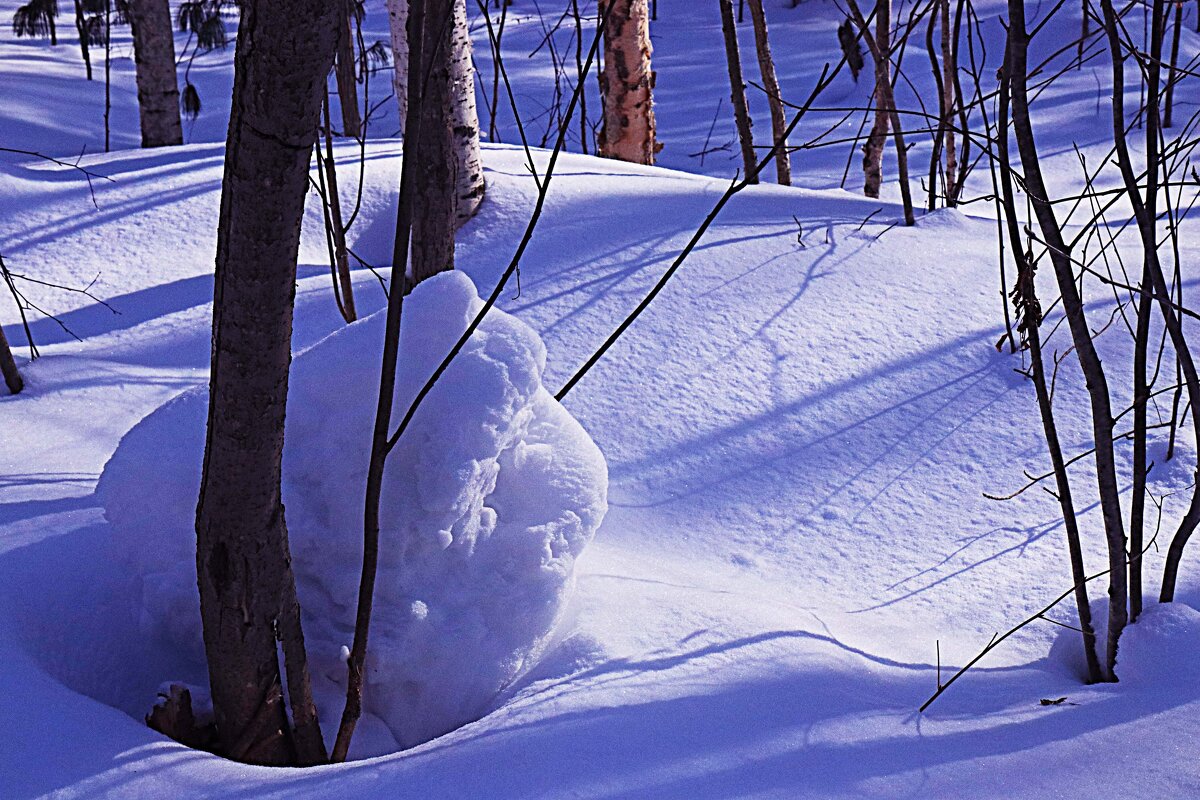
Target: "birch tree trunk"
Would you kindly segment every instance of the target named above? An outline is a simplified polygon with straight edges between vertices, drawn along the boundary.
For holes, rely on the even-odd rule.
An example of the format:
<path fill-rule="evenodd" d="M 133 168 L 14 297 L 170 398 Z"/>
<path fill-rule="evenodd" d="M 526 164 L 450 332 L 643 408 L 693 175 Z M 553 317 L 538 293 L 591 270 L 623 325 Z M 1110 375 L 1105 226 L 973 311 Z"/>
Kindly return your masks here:
<path fill-rule="evenodd" d="M 749 115 L 745 89 L 745 83 L 741 67 L 732 0 L 719 0 L 728 72 L 731 86 L 731 101 L 734 111 L 746 179 L 751 183 L 758 183 L 757 177 L 754 173 L 757 162 L 754 150 L 751 119 Z"/>
<path fill-rule="evenodd" d="M 890 47 L 886 40 L 882 43 L 868 29 L 867 21 L 863 16 L 855 0 L 846 0 L 852 16 L 869 48 L 876 65 L 877 76 L 882 63 L 885 80 L 876 84 L 877 106 L 885 115 L 883 126 L 885 133 L 890 120 L 896 157 L 899 188 L 901 193 L 905 225 L 912 226 L 915 222 L 908 168 L 908 151 L 904 141 L 903 128 L 896 106 L 891 82 L 887 75 L 890 70 Z M 882 158 L 883 142 L 880 142 L 875 164 L 876 170 L 875 195 L 870 194 L 871 175 L 868 171 L 868 182 L 864 192 L 869 196 L 878 196 L 879 186 L 879 162 Z M 878 0 L 876 14 L 889 13 L 889 0 Z M 887 38 L 889 29 L 886 23 L 880 28 L 877 23 L 877 29 Z M 875 127 L 879 126 L 878 116 Z M 864 158 L 864 168 L 868 159 Z"/>
<path fill-rule="evenodd" d="M 452 176 L 455 202 L 454 217 L 458 227 L 473 217 L 482 201 L 486 190 L 481 158 L 478 114 L 475 90 L 475 74 L 465 0 L 452 0 L 453 22 L 449 35 L 448 56 L 450 85 L 444 96 L 449 109 L 452 143 Z M 409 15 L 409 0 L 387 0 L 395 69 L 394 76 L 394 92 L 398 101 L 401 133 L 407 130 L 408 102 L 409 49 L 406 28 Z M 430 6 L 430 16 L 437 10 Z"/>
<path fill-rule="evenodd" d="M 297 255 L 311 158 L 337 35 L 337 7 L 325 0 L 249 0 L 242 5 L 217 241 L 212 360 L 206 446 L 196 521 L 198 578 L 205 645 L 218 733 L 224 755 L 259 764 L 318 763 L 326 759 L 310 688 L 280 488 Z M 294 732 L 284 706 L 277 642 L 282 646 Z"/>
<path fill-rule="evenodd" d="M 876 28 L 874 37 L 878 50 L 873 56 L 875 68 L 875 114 L 873 126 L 863 150 L 864 186 L 864 195 L 878 199 L 882 180 L 882 160 L 889 128 L 890 110 L 887 103 L 890 96 L 890 31 L 891 9 L 890 0 L 876 0 Z"/>
<path fill-rule="evenodd" d="M 473 64 L 473 54 L 465 0 L 454 0 L 454 21 L 449 52 L 451 61 L 450 115 L 454 157 L 455 215 L 458 227 L 474 216 L 483 200 L 486 188 L 480 151 L 480 131 L 475 86 L 475 70 Z"/>
<path fill-rule="evenodd" d="M 958 188 L 956 184 L 958 171 L 956 146 L 954 128 L 954 107 L 957 99 L 955 89 L 955 74 L 957 70 L 957 43 L 953 41 L 950 14 L 950 0 L 941 0 L 940 15 L 942 62 L 943 78 L 942 82 L 944 118 L 943 124 L 945 163 L 946 204 L 952 207 L 957 205 Z"/>
<path fill-rule="evenodd" d="M 778 143 L 783 139 L 787 121 L 768 38 L 768 30 L 762 0 L 750 0 L 750 8 L 756 43 L 756 51 L 764 88 L 766 89 L 771 118 L 773 138 L 772 145 Z M 781 185 L 791 185 L 790 154 L 784 141 L 776 156 L 777 182 Z"/>
<path fill-rule="evenodd" d="M 649 33 L 649 10 L 646 0 L 599 0 L 598 11 L 601 20 L 605 20 L 603 65 L 599 77 L 603 102 L 602 125 L 598 143 L 600 156 L 651 166 L 662 146 L 656 141 L 656 126 L 652 95 L 655 79 L 651 64 L 652 48 Z"/>
<path fill-rule="evenodd" d="M 128 12 L 133 34 L 140 119 L 143 148 L 183 144 L 179 96 L 176 73 L 172 18 L 168 0 L 129 0 Z"/>
<path fill-rule="evenodd" d="M 1 326 L 0 329 L 0 372 L 10 393 L 15 395 L 22 391 L 24 385 L 18 370 L 8 342 Z"/>

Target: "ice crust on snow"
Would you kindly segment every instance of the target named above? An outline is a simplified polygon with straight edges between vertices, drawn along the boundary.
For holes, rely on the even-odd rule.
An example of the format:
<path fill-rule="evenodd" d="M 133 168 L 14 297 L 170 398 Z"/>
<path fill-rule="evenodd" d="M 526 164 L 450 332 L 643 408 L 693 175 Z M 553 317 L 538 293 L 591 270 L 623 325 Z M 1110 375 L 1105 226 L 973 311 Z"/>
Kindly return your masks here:
<path fill-rule="evenodd" d="M 367 709 L 382 719 L 399 745 L 411 747 L 485 714 L 503 688 L 534 663 L 551 636 L 571 591 L 575 562 L 594 534 L 606 511 L 607 466 L 595 443 L 541 383 L 547 353 L 540 339 L 524 322 L 492 309 L 422 405 L 388 462 L 381 511 L 381 553 L 368 665 Z M 334 719 L 345 670 L 341 652 L 352 640 L 362 549 L 362 500 L 378 387 L 378 365 L 385 318 L 380 313 L 336 332 L 296 357 L 291 373 L 284 461 L 284 500 L 310 658 L 323 717 Z M 161 407 L 128 432 L 104 470 L 98 489 L 118 552 L 140 584 L 142 631 L 202 656 L 194 560 L 194 510 L 199 483 L 207 402 L 206 390 L 192 390 Z M 481 307 L 474 285 L 462 272 L 449 272 L 423 282 L 405 301 L 395 415 L 396 420 Z"/>

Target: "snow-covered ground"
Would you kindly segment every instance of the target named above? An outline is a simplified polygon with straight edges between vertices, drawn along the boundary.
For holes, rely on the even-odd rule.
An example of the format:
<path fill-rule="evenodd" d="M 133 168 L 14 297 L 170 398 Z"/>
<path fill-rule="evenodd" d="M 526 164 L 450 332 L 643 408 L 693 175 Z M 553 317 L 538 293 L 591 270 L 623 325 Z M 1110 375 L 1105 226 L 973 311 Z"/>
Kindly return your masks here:
<path fill-rule="evenodd" d="M 27 286 L 82 342 L 46 318 L 31 321 L 43 358 L 22 365 L 29 389 L 0 403 L 0 797 L 670 797 L 1189 798 L 1200 792 L 1194 744 L 1200 723 L 1200 586 L 1195 555 L 1185 561 L 1182 605 L 1152 609 L 1124 641 L 1119 684 L 1085 688 L 1074 668 L 1077 633 L 1049 624 L 1029 626 L 994 652 L 923 715 L 917 708 L 951 669 L 1070 585 L 1057 503 L 1042 491 L 1000 504 L 981 494 L 1012 491 L 1047 461 L 1023 360 L 993 347 L 1003 331 L 994 225 L 986 202 L 924 216 L 913 229 L 894 227 L 900 208 L 838 189 L 846 148 L 798 153 L 793 162 L 803 188 L 753 187 L 735 198 L 659 299 L 563 402 L 603 451 L 609 470 L 608 516 L 578 565 L 576 592 L 548 653 L 477 721 L 404 753 L 303 771 L 245 767 L 186 749 L 147 729 L 141 720 L 161 680 L 202 676 L 203 665 L 149 637 L 118 589 L 129 579 L 95 485 L 123 435 L 171 398 L 207 382 L 214 238 L 221 176 L 222 86 L 229 87 L 229 53 L 198 58 L 206 109 L 180 149 L 136 151 L 129 61 L 116 63 L 115 153 L 85 156 L 96 199 L 77 170 L 6 155 L 0 163 L 0 251 L 13 272 L 92 290 L 111 310 L 85 296 Z M 655 32 L 664 168 L 642 168 L 574 154 L 563 156 L 516 288 L 501 303 L 546 343 L 545 385 L 554 392 L 651 287 L 726 187 L 734 162 L 695 159 L 725 85 L 714 4 L 662 0 Z M 84 84 L 76 49 L 15 40 L 0 32 L 0 145 L 70 156 L 95 152 L 103 88 Z M 488 199 L 460 236 L 458 264 L 483 293 L 491 289 L 515 248 L 537 193 L 515 145 L 485 145 Z M 1055 179 L 1066 185 L 1077 173 L 1071 143 L 1102 148 L 1107 128 L 1094 91 L 1104 59 L 1057 84 L 1041 118 Z M 804 94 L 834 50 L 835 7 L 812 0 L 793 10 L 769 7 L 786 94 Z M 368 144 L 363 209 L 349 245 L 369 263 L 387 263 L 400 145 L 385 139 Z M 302 243 L 294 347 L 297 353 L 340 329 L 315 205 Z M 532 1 L 510 9 L 513 82 L 547 94 L 549 63 L 523 58 L 540 37 Z M 1058 377 L 1059 428 L 1071 453 L 1087 446 L 1084 390 L 1069 359 Z M 1186 488 L 1193 441 L 1150 474 L 1156 494 Z M 1089 506 L 1082 520 L 1090 565 L 1104 562 L 1098 512 Z M 364 315 L 383 306 L 376 277 L 359 269 L 354 282 Z M 1095 329 L 1114 313 L 1112 291 L 1088 284 Z M 1106 360 L 1128 357 L 1123 335 L 1099 337 Z M 6 299 L 0 309 L 14 347 L 25 338 Z M 338 153 L 351 186 L 358 150 L 346 145 Z M 806 32 L 827 30 L 828 51 L 811 48 Z M 1073 474 L 1082 493 L 1093 478 L 1084 460 Z M 1200 251 L 1185 225 L 1183 263 Z M 998 26 L 999 4 L 984 3 L 979 14 Z M 1179 498 L 1166 501 L 1165 532 L 1178 514 Z M 727 141 L 732 125 L 722 117 L 712 140 Z M 1162 557 L 1151 551 L 1147 568 L 1155 583 Z M 867 92 L 846 79 L 842 101 Z M 382 16 L 374 3 L 369 21 L 382 37 Z"/>

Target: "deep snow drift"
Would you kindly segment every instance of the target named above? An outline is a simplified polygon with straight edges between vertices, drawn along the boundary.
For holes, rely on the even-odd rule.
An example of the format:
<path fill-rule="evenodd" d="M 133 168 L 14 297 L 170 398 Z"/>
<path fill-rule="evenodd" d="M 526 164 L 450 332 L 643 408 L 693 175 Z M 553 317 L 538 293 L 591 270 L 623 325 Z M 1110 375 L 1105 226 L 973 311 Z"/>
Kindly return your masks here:
<path fill-rule="evenodd" d="M 356 741 L 358 753 L 376 754 L 420 743 L 482 715 L 504 687 L 532 664 L 560 616 L 573 583 L 575 562 L 599 525 L 606 510 L 607 468 L 593 441 L 541 384 L 546 349 L 529 326 L 501 311 L 489 314 L 422 405 L 388 461 L 381 512 L 381 552 L 364 708 L 382 719 L 396 741 Z M 284 469 L 284 500 L 309 653 L 323 719 L 337 719 L 346 678 L 339 650 L 352 642 L 362 548 L 362 496 L 375 412 L 384 311 L 330 335 L 295 358 L 290 384 Z M 175 398 L 128 432 L 98 481 L 97 496 L 111 525 L 114 550 L 140 588 L 135 597 L 143 631 L 204 664 L 195 569 L 194 509 L 199 490 L 208 394 L 202 387 Z M 426 280 L 405 300 L 396 404 L 397 420 L 482 306 L 469 277 L 457 271 Z"/>

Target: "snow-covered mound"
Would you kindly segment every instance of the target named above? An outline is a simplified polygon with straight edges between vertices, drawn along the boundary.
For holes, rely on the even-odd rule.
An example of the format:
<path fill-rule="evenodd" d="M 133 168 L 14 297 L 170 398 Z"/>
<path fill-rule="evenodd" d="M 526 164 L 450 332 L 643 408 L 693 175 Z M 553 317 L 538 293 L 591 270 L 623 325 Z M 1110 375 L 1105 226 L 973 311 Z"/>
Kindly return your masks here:
<path fill-rule="evenodd" d="M 1143 686 L 1167 687 L 1184 683 L 1193 685 L 1200 676 L 1200 611 L 1182 603 L 1151 604 L 1139 618 L 1136 624 L 1129 626 L 1122 635 L 1116 669 L 1119 680 Z"/>
<path fill-rule="evenodd" d="M 494 309 L 429 395 L 388 462 L 383 498 L 380 566 L 368 669 L 367 710 L 381 717 L 399 745 L 410 747 L 485 714 L 499 692 L 534 661 L 553 630 L 572 588 L 574 564 L 606 514 L 607 468 L 600 451 L 580 426 L 541 384 L 546 349 L 535 332 L 516 318 Z M 325 720 L 337 718 L 337 684 L 345 680 L 339 650 L 351 643 L 361 561 L 362 501 L 375 408 L 384 317 L 381 313 L 336 332 L 297 357 L 292 368 L 284 462 L 284 499 L 315 681 Z M 105 468 L 97 490 L 114 534 L 115 546 L 140 584 L 143 632 L 201 655 L 194 561 L 194 509 L 202 455 L 207 392 L 193 389 L 159 409 L 130 430 Z M 405 302 L 396 406 L 397 419 L 482 305 L 467 276 L 454 271 L 423 282 Z"/>

